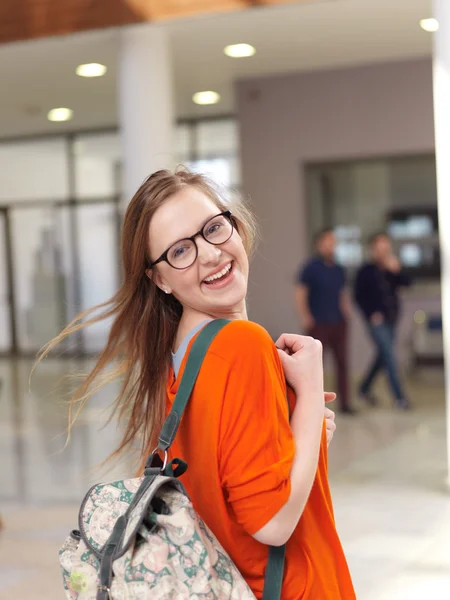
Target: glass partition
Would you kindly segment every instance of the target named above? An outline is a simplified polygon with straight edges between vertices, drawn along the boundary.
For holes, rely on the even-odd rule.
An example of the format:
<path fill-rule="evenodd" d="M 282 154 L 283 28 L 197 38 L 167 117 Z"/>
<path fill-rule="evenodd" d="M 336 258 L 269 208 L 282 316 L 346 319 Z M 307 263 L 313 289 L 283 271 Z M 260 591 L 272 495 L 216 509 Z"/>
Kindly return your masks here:
<path fill-rule="evenodd" d="M 396 250 L 403 264 L 414 276 L 438 278 L 440 265 L 438 231 L 435 156 L 430 156 L 392 157 L 369 160 L 352 161 L 308 166 L 306 172 L 310 241 L 312 250 L 314 233 L 326 227 L 334 228 L 337 238 L 337 259 L 351 271 L 363 262 L 366 243 L 374 232 L 386 231 L 391 235 Z"/>
<path fill-rule="evenodd" d="M 120 141 L 118 132 L 108 133 L 80 135 L 75 138 L 73 145 L 75 176 L 75 195 L 77 199 L 103 198 L 112 197 L 120 191 L 118 183 L 121 159 Z"/>
<path fill-rule="evenodd" d="M 64 250 L 58 234 L 56 213 L 57 208 L 51 206 L 43 208 L 16 207 L 11 210 L 11 228 L 14 284 L 16 303 L 16 315 L 18 346 L 22 352 L 34 352 L 58 334 L 65 324 L 65 276 L 62 270 L 61 258 Z"/>
<path fill-rule="evenodd" d="M 20 141 L 9 143 L 0 143 L 0 202 L 9 204 L 25 200 L 63 200 L 69 198 L 69 183 L 67 141 L 63 136 L 57 138 L 45 139 L 33 141 Z"/>
<path fill-rule="evenodd" d="M 11 344 L 10 309 L 10 291 L 8 286 L 7 271 L 7 259 L 6 236 L 6 213 L 0 211 L 0 353 L 8 350 Z"/>
<path fill-rule="evenodd" d="M 76 213 L 78 233 L 76 247 L 79 263 L 80 309 L 83 311 L 106 301 L 112 297 L 118 288 L 119 280 L 119 246 L 117 238 L 117 215 L 116 206 L 111 203 L 100 203 L 89 205 L 79 206 Z M 99 352 L 104 346 L 108 337 L 111 321 L 104 321 L 83 330 L 82 335 L 83 350 L 89 353 Z"/>

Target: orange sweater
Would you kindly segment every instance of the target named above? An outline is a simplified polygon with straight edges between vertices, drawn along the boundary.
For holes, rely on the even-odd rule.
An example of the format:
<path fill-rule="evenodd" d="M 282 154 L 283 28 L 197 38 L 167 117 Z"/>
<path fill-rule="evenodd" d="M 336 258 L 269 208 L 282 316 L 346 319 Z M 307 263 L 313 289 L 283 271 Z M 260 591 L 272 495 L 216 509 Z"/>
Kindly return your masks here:
<path fill-rule="evenodd" d="M 289 423 L 284 374 L 275 346 L 267 332 L 257 324 L 246 321 L 234 321 L 219 332 L 207 353 L 170 455 L 187 461 L 189 469 L 182 479 L 195 508 L 223 545 L 259 600 L 262 596 L 264 572 L 267 561 L 268 548 L 251 537 L 268 522 L 288 500 L 290 493 L 290 472 L 295 452 L 295 446 Z M 327 448 L 324 428 L 316 478 L 303 514 L 287 546 L 285 575 L 282 600 L 350 600 L 356 598 L 344 554 L 336 531 L 327 474 Z M 167 412 L 172 406 L 187 359 L 187 353 L 176 381 L 171 370 L 167 387 Z M 295 396 L 290 393 L 291 407 L 295 405 Z"/>

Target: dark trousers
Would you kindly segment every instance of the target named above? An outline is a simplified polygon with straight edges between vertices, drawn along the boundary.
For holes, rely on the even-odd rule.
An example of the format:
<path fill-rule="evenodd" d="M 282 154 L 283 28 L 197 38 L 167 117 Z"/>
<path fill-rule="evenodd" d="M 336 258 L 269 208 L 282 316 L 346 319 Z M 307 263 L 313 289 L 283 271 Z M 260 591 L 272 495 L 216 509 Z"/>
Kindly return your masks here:
<path fill-rule="evenodd" d="M 396 358 L 394 352 L 395 327 L 394 324 L 384 322 L 376 325 L 371 323 L 368 324 L 370 333 L 376 347 L 377 352 L 372 364 L 369 368 L 366 375 L 362 381 L 360 389 L 362 393 L 368 393 L 377 374 L 382 370 L 386 372 L 393 395 L 396 400 L 404 400 L 405 398 L 398 370 Z"/>
<path fill-rule="evenodd" d="M 347 358 L 348 338 L 346 321 L 342 321 L 334 324 L 316 323 L 312 329 L 307 334 L 321 341 L 324 351 L 331 350 L 334 359 L 337 384 L 337 400 L 341 408 L 345 408 L 349 406 L 348 362 Z"/>

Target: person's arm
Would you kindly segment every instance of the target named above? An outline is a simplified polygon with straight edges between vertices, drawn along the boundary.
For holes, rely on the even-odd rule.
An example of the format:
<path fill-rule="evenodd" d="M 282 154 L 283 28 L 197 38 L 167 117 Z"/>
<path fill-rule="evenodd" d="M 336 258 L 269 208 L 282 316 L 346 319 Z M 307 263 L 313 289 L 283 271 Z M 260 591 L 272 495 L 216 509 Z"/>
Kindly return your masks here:
<path fill-rule="evenodd" d="M 396 287 L 407 287 L 411 285 L 411 279 L 402 267 L 400 260 L 394 255 L 390 255 L 386 260 L 384 266 L 391 274 L 394 278 Z"/>
<path fill-rule="evenodd" d="M 397 285 L 400 287 L 410 287 L 412 283 L 412 280 L 410 276 L 402 269 L 398 275 L 397 276 Z"/>
<path fill-rule="evenodd" d="M 268 545 L 279 546 L 285 544 L 292 534 L 302 514 L 310 493 L 317 469 L 324 415 L 324 403 L 322 349 L 320 342 L 306 336 L 284 335 L 277 342 L 277 347 L 281 347 L 280 356 L 287 379 L 296 392 L 297 402 L 291 418 L 291 425 L 296 451 L 290 475 L 291 491 L 288 501 L 284 505 L 254 536 L 256 540 Z"/>
<path fill-rule="evenodd" d="M 322 437 L 325 444 L 323 372 L 320 342 L 301 336 L 283 336 L 278 343 L 283 349 L 292 348 L 293 355 L 289 356 L 276 348 L 266 331 L 255 324 L 244 322 L 232 322 L 219 334 L 218 341 L 230 347 L 223 403 L 218 454 L 221 483 L 231 510 L 236 520 L 246 532 L 260 542 L 269 545 L 282 545 L 290 536 L 297 524 L 308 498 L 317 471 L 319 452 Z M 286 394 L 286 376 L 298 399 L 290 421 Z"/>
<path fill-rule="evenodd" d="M 324 413 L 323 407 L 319 409 L 306 403 L 299 402 L 292 415 L 291 424 L 295 442 L 296 452 L 290 476 L 291 482 L 291 492 L 288 500 L 284 505 L 253 537 L 258 541 L 267 545 L 280 546 L 288 541 L 299 521 L 309 496 L 317 469 Z"/>
<path fill-rule="evenodd" d="M 356 304 L 363 314 L 367 317 L 365 293 L 365 280 L 364 282 L 366 272 L 364 266 L 358 270 L 355 278 L 354 287 L 353 294 L 354 292 L 354 300 Z"/>
<path fill-rule="evenodd" d="M 314 320 L 310 311 L 309 304 L 309 289 L 305 284 L 301 283 L 296 285 L 295 292 L 295 302 L 298 314 L 305 329 L 310 331 L 314 325 Z"/>

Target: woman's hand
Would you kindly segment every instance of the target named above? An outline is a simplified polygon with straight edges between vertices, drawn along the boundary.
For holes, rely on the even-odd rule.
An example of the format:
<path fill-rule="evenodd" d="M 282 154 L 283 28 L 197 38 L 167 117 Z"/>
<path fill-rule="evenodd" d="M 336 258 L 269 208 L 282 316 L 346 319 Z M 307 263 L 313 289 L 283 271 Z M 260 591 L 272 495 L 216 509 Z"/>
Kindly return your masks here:
<path fill-rule="evenodd" d="M 400 272 L 401 270 L 401 263 L 397 257 L 392 254 L 389 254 L 383 261 L 385 269 L 391 272 L 396 274 Z"/>
<path fill-rule="evenodd" d="M 322 348 L 320 342 L 307 336 L 291 335 L 285 334 L 278 339 L 276 343 L 286 378 L 297 394 L 297 401 L 307 402 L 308 396 L 313 403 L 316 394 L 307 393 L 313 390 L 317 390 L 321 385 L 323 390 Z M 324 405 L 324 416 L 326 423 L 327 446 L 329 446 L 336 429 L 335 413 Z M 324 391 L 322 395 L 322 402 L 326 403 L 334 401 L 336 397 L 336 393 Z"/>
<path fill-rule="evenodd" d="M 336 432 L 335 414 L 332 410 L 325 406 L 324 411 L 325 418 L 326 422 L 326 426 L 327 446 L 329 446 L 333 437 L 335 430 Z M 325 403 L 333 402 L 336 398 L 336 394 L 332 392 L 324 392 Z"/>
<path fill-rule="evenodd" d="M 297 402 L 304 403 L 311 408 L 313 403 L 319 408 L 324 403 L 323 376 L 322 349 L 322 344 L 317 340 L 307 336 L 302 336 L 294 334 L 284 334 L 277 340 L 276 344 L 286 379 L 296 393 L 297 398 Z"/>
<path fill-rule="evenodd" d="M 334 433 L 336 429 L 335 417 L 335 413 L 329 408 L 325 407 L 326 432 L 327 438 L 327 446 L 329 446 L 333 437 Z"/>
<path fill-rule="evenodd" d="M 383 314 L 379 312 L 376 312 L 371 315 L 370 320 L 373 325 L 377 326 L 383 323 L 384 322 L 384 318 Z"/>

